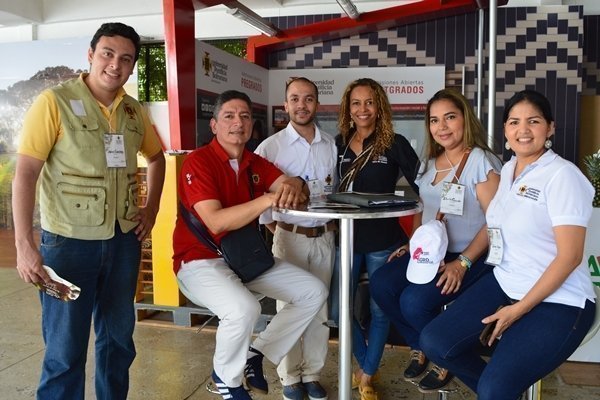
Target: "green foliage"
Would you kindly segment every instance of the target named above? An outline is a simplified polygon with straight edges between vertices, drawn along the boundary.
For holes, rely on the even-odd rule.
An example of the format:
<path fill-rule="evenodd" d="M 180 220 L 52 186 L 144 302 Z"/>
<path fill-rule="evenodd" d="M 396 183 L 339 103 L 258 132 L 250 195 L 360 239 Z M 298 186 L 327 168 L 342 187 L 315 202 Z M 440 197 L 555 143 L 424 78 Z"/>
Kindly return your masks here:
<path fill-rule="evenodd" d="M 588 176 L 595 190 L 595 195 L 593 201 L 593 207 L 600 207 L 600 150 L 593 154 L 584 157 L 583 162 L 586 168 Z"/>
<path fill-rule="evenodd" d="M 209 44 L 222 50 L 239 57 L 245 59 L 247 55 L 247 39 L 224 39 L 222 40 L 210 40 L 205 42 Z"/>
<path fill-rule="evenodd" d="M 158 101 L 163 101 L 167 100 L 167 84 L 166 61 L 166 55 L 164 43 L 147 43 L 142 45 L 137 65 L 138 71 L 138 99 L 143 102 Z M 241 58 L 246 58 L 247 53 L 246 51 L 247 39 L 225 39 L 223 40 L 215 40 L 206 42 L 218 48 Z"/>
<path fill-rule="evenodd" d="M 585 166 L 590 179 L 600 180 L 600 150 L 592 155 L 585 156 L 583 160 Z"/>
<path fill-rule="evenodd" d="M 158 101 L 163 101 L 167 100 L 167 88 L 166 57 L 164 43 L 143 44 L 140 52 L 140 56 L 138 60 L 138 99 L 143 102 Z"/>
<path fill-rule="evenodd" d="M 11 228 L 12 226 L 11 188 L 11 183 L 14 177 L 15 163 L 16 159 L 14 155 L 4 154 L 0 154 L 0 228 Z"/>

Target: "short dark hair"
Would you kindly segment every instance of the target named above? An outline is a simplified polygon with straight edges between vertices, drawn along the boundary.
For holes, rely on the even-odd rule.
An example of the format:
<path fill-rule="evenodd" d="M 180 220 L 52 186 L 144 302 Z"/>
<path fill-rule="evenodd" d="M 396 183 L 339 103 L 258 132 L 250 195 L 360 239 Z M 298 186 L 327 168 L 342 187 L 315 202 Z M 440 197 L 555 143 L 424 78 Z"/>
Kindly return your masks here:
<path fill-rule="evenodd" d="M 248 95 L 242 92 L 235 90 L 228 90 L 218 95 L 215 101 L 213 112 L 213 118 L 216 120 L 221 109 L 224 104 L 232 100 L 241 100 L 246 102 L 251 112 L 252 112 L 252 103 Z"/>
<path fill-rule="evenodd" d="M 135 61 L 137 61 L 139 57 L 140 49 L 140 37 L 135 30 L 131 27 L 122 23 L 116 22 L 110 23 L 105 23 L 101 25 L 94 35 L 90 43 L 90 47 L 94 52 L 96 50 L 96 46 L 101 37 L 104 36 L 112 37 L 117 36 L 121 36 L 130 40 L 131 40 L 135 48 Z"/>
<path fill-rule="evenodd" d="M 285 98 L 287 101 L 287 95 L 289 86 L 293 83 L 296 82 L 303 82 L 308 84 L 312 86 L 314 90 L 315 94 L 315 98 L 318 102 L 319 91 L 318 88 L 314 82 L 309 79 L 305 77 L 294 77 L 289 79 L 286 83 L 285 88 Z"/>
<path fill-rule="evenodd" d="M 542 94 L 533 90 L 524 90 L 515 94 L 506 102 L 504 110 L 503 121 L 505 123 L 507 122 L 511 109 L 517 104 L 524 101 L 530 103 L 541 112 L 543 117 L 548 124 L 554 122 L 551 106 L 549 100 Z"/>

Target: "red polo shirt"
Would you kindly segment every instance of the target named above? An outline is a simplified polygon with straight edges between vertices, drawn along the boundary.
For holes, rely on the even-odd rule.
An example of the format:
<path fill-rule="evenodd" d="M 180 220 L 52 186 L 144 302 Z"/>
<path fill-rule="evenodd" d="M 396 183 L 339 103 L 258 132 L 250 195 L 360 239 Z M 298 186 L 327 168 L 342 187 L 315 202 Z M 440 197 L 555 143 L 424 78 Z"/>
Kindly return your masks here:
<path fill-rule="evenodd" d="M 217 140 L 213 139 L 209 144 L 198 149 L 189 154 L 183 162 L 178 184 L 178 193 L 181 203 L 199 219 L 198 215 L 193 209 L 193 205 L 201 201 L 213 199 L 220 201 L 222 207 L 226 208 L 247 202 L 251 200 L 248 175 L 248 167 L 251 171 L 255 197 L 262 196 L 282 173 L 273 164 L 248 150 L 244 150 L 239 168 L 239 179 L 230 164 L 229 157 Z M 176 274 L 179 270 L 181 263 L 199 259 L 218 258 L 217 254 L 200 242 L 188 228 L 185 222 L 178 216 L 173 236 L 174 258 L 174 270 Z M 220 243 L 221 238 L 227 233 L 225 232 L 215 237 L 216 242 Z"/>

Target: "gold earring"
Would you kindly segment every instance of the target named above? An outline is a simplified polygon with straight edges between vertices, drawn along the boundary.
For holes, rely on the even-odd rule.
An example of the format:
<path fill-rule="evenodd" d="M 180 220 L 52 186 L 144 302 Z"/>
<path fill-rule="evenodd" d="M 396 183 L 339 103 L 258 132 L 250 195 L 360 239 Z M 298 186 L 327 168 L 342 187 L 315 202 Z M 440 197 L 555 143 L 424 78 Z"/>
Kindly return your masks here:
<path fill-rule="evenodd" d="M 354 128 L 354 122 L 351 118 L 349 124 L 351 129 Z"/>

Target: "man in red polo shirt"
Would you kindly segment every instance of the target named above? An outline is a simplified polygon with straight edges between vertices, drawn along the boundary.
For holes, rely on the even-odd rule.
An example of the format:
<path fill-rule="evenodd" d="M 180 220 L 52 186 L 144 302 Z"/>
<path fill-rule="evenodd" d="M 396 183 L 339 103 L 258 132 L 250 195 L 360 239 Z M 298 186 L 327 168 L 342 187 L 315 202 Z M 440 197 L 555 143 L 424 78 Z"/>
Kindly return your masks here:
<path fill-rule="evenodd" d="M 327 299 L 328 291 L 324 284 L 310 273 L 276 257 L 274 266 L 250 282 L 244 284 L 219 255 L 199 241 L 188 228 L 184 220 L 179 216 L 174 233 L 174 268 L 181 291 L 194 303 L 206 307 L 216 314 L 220 320 L 217 332 L 212 377 L 224 399 L 247 400 L 251 398 L 242 384 L 243 376 L 250 390 L 267 393 L 268 387 L 262 371 L 263 355 L 277 365 L 296 342 Z M 255 220 L 263 212 L 273 206 L 292 207 L 306 200 L 301 179 L 286 176 L 271 163 L 244 148 L 251 135 L 252 127 L 251 101 L 246 94 L 236 91 L 226 91 L 217 98 L 210 125 L 215 137 L 208 145 L 198 149 L 187 156 L 182 166 L 179 185 L 179 196 L 184 207 L 202 221 L 217 242 L 230 231 L 241 228 Z M 252 292 L 260 293 L 288 304 L 278 312 L 264 331 L 250 344 L 254 326 L 261 312 L 261 306 Z"/>

